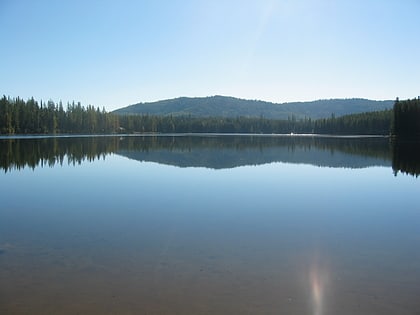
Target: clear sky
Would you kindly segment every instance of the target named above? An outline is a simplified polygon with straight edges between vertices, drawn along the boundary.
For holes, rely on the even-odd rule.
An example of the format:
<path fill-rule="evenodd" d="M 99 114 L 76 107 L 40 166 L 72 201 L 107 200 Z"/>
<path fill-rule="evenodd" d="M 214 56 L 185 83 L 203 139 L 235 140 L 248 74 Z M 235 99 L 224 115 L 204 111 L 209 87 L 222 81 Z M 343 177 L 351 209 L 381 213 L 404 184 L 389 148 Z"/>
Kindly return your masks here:
<path fill-rule="evenodd" d="M 69 1 L 21 0 L 0 0 L 0 95 L 58 101 L 81 101 L 83 105 L 103 106 L 109 110 L 135 103 L 184 96 L 224 95 L 277 102 L 360 97 L 374 99 L 414 98 L 420 95 L 420 0 L 414 0 L 202 0 L 101 1 L 73 0 Z"/>

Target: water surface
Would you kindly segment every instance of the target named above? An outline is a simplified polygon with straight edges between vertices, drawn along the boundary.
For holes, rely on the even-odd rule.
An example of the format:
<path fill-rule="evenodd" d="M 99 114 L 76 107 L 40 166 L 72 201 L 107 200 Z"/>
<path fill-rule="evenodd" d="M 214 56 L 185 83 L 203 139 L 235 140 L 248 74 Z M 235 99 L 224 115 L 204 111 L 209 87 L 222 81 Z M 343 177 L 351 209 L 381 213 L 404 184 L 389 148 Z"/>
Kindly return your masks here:
<path fill-rule="evenodd" d="M 0 314 L 342 314 L 418 314 L 420 310 L 420 211 L 417 198 L 420 186 L 412 159 L 403 157 L 405 152 L 383 138 L 348 139 L 330 138 L 267 137 L 162 136 L 158 137 L 116 137 L 25 139 L 0 140 L 1 155 L 0 264 Z"/>

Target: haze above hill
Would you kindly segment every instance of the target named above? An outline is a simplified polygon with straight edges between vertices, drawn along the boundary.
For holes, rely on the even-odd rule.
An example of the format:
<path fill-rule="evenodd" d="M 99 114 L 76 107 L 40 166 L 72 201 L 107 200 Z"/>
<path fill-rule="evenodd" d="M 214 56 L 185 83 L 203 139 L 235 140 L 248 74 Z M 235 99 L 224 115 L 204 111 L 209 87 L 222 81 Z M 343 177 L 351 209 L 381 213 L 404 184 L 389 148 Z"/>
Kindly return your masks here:
<path fill-rule="evenodd" d="M 331 115 L 340 116 L 357 113 L 365 112 L 378 111 L 392 108 L 394 103 L 392 100 L 378 101 L 358 98 L 348 99 L 336 99 L 320 100 L 305 102 L 275 103 L 257 100 L 248 100 L 231 97 L 217 95 L 208 97 L 181 97 L 153 102 L 139 103 L 115 110 L 113 113 L 120 114 L 140 114 L 172 116 L 217 117 L 261 117 L 272 119 L 287 119 L 294 116 L 298 119 L 307 117 L 314 119 L 331 117 Z"/>

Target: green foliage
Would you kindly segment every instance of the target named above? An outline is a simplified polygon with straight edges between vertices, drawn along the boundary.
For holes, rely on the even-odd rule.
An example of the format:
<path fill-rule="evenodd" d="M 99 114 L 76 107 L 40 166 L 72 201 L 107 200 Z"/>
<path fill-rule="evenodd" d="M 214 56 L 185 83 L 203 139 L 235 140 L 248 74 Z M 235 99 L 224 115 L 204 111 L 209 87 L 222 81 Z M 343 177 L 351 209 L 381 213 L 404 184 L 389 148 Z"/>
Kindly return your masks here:
<path fill-rule="evenodd" d="M 132 115 L 173 116 L 212 117 L 234 118 L 239 117 L 255 118 L 264 117 L 270 119 L 275 119 L 286 120 L 293 115 L 297 119 L 303 119 L 306 117 L 313 119 L 328 118 L 333 113 L 338 116 L 350 114 L 391 109 L 393 105 L 393 101 L 375 101 L 364 99 L 341 99 L 321 100 L 309 102 L 298 102 L 278 104 L 274 103 L 254 100 L 245 100 L 231 97 L 219 96 L 211 96 L 213 97 L 191 98 L 184 97 L 148 103 L 140 103 L 116 110 L 113 113 L 124 115 Z"/>
<path fill-rule="evenodd" d="M 400 101 L 397 99 L 394 105 L 394 120 L 392 134 L 399 137 L 412 138 L 420 139 L 420 96 L 419 98 L 410 100 Z"/>
<path fill-rule="evenodd" d="M 324 134 L 328 133 L 332 134 L 363 135 L 389 135 L 393 113 L 392 110 L 385 110 L 383 111 L 370 112 L 348 115 L 336 118 L 333 116 L 328 119 L 320 119 L 315 121 L 314 126 L 314 133 Z"/>
<path fill-rule="evenodd" d="M 32 98 L 25 102 L 21 98 L 11 99 L 4 96 L 0 101 L 0 134 L 92 134 L 115 133 L 239 133 L 268 134 L 275 133 L 279 134 L 290 133 L 351 134 L 389 135 L 392 117 L 392 110 L 355 114 L 338 117 L 332 114 L 330 118 L 324 118 L 315 120 L 310 118 L 298 118 L 294 114 L 284 119 L 268 119 L 261 115 L 257 117 L 242 116 L 238 117 L 211 117 L 146 115 L 116 115 L 94 107 L 90 105 L 85 108 L 79 103 L 68 103 L 65 110 L 61 101 L 57 104 L 51 101 L 39 104 Z"/>
<path fill-rule="evenodd" d="M 115 132 L 118 128 L 118 117 L 95 108 L 90 105 L 86 108 L 79 103 L 67 104 L 67 110 L 64 110 L 62 103 L 56 104 L 51 100 L 46 103 L 38 103 L 32 98 L 25 102 L 19 98 L 11 99 L 4 96 L 0 100 L 0 134 L 47 134 L 66 133 L 70 134 L 79 133 L 94 134 Z"/>
<path fill-rule="evenodd" d="M 294 133 L 344 134 L 352 134 L 359 135 L 363 134 L 380 135 L 389 135 L 392 116 L 392 110 L 385 111 L 348 115 L 336 118 L 333 116 L 328 119 L 313 120 L 308 118 L 298 120 L 294 116 L 290 117 L 286 120 L 279 120 L 267 119 L 262 117 L 258 118 L 240 117 L 235 118 L 223 117 L 203 117 L 177 116 L 124 115 L 120 117 L 119 122 L 124 131 L 130 133 L 152 133 L 156 132 L 165 133 L 251 133 L 258 134 L 262 133 L 267 134 L 275 133 L 279 134 Z"/>

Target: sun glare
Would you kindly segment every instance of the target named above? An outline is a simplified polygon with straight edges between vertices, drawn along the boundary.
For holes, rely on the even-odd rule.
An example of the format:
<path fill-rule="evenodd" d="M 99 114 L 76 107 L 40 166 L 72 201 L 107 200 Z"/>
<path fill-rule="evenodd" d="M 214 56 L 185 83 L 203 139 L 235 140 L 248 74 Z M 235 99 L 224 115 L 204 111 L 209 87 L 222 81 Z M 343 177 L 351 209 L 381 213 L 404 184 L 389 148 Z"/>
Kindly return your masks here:
<path fill-rule="evenodd" d="M 310 279 L 311 301 L 312 315 L 325 315 L 325 299 L 326 287 L 328 280 L 328 271 L 325 266 L 321 266 L 317 263 L 313 263 L 310 269 L 309 275 Z"/>
<path fill-rule="evenodd" d="M 319 271 L 315 269 L 314 268 L 311 272 L 311 284 L 312 296 L 313 314 L 316 315 L 320 315 L 324 313 L 322 313 L 323 301 L 323 288 L 319 273 Z"/>

